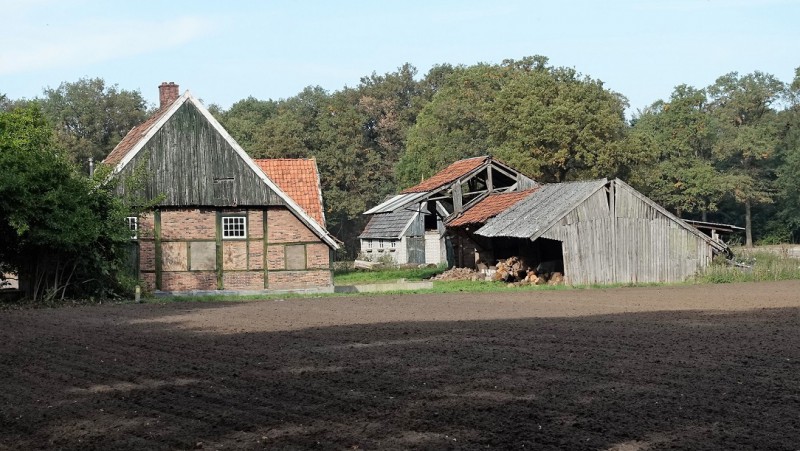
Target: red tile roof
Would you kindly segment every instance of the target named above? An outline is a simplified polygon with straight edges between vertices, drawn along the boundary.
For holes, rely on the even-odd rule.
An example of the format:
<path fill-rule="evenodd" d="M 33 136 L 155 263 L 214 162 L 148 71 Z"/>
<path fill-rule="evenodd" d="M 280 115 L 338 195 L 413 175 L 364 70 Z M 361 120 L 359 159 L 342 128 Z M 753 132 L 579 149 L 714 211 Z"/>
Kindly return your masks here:
<path fill-rule="evenodd" d="M 489 219 L 501 213 L 537 190 L 538 187 L 526 191 L 494 194 L 488 196 L 484 199 L 471 207 L 460 216 L 447 223 L 448 227 L 458 227 L 473 224 L 483 224 Z"/>
<path fill-rule="evenodd" d="M 255 162 L 274 183 L 300 206 L 307 214 L 324 227 L 325 221 L 322 203 L 320 180 L 315 159 L 254 159 Z"/>
<path fill-rule="evenodd" d="M 419 184 L 405 189 L 401 193 L 411 193 L 433 191 L 452 182 L 476 169 L 484 163 L 490 157 L 482 156 L 457 161 L 451 164 L 428 179 Z"/>
<path fill-rule="evenodd" d="M 118 165 L 133 148 L 167 112 L 174 101 L 163 106 L 144 122 L 130 130 L 126 135 L 106 157 L 102 162 L 112 166 Z"/>

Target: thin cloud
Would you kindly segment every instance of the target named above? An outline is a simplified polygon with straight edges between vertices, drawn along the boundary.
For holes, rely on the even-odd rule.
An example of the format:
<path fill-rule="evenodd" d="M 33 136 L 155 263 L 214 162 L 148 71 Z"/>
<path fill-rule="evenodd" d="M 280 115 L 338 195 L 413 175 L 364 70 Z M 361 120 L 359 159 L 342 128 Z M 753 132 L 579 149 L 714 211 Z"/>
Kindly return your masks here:
<path fill-rule="evenodd" d="M 41 33 L 8 39 L 0 49 L 0 74 L 12 74 L 35 70 L 72 67 L 113 60 L 176 48 L 209 34 L 214 28 L 208 19 L 197 17 L 184 17 L 169 20 L 107 23 L 99 24 L 93 23 L 72 24 L 68 27 L 45 27 Z"/>
<path fill-rule="evenodd" d="M 734 9 L 755 8 L 775 5 L 792 4 L 794 0 L 682 0 L 670 1 L 657 0 L 653 1 L 640 3 L 635 6 L 636 9 L 642 11 L 661 11 L 688 12 L 724 8 L 729 10 Z"/>

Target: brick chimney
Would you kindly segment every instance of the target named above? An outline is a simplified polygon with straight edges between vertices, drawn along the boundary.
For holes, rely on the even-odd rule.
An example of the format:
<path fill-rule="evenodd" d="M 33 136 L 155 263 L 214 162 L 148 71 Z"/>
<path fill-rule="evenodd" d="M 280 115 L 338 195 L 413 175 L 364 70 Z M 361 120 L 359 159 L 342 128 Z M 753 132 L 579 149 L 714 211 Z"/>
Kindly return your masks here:
<path fill-rule="evenodd" d="M 164 108 L 166 106 L 170 104 L 179 97 L 179 86 L 173 82 L 163 82 L 159 87 L 160 108 Z"/>

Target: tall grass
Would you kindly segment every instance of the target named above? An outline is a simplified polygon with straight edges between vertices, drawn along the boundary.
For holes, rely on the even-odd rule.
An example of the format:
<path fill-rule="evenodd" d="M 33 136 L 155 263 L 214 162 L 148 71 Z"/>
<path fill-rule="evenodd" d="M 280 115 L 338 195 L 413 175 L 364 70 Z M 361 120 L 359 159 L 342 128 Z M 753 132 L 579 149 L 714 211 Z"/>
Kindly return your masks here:
<path fill-rule="evenodd" d="M 790 257 L 786 254 L 739 249 L 733 261 L 739 265 L 734 265 L 724 260 L 716 260 L 707 268 L 698 275 L 698 281 L 709 283 L 725 283 L 759 281 L 767 281 L 800 279 L 800 259 Z"/>

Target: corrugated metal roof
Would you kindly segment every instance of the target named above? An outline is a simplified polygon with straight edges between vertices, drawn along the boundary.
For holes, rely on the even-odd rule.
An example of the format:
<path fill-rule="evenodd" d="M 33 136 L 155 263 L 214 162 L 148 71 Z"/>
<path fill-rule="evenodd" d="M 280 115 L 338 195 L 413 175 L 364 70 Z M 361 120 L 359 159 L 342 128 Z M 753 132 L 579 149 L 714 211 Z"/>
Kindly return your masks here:
<path fill-rule="evenodd" d="M 543 233 L 545 229 L 569 212 L 598 189 L 602 187 L 607 183 L 606 179 L 588 181 L 557 183 L 544 185 L 528 197 L 491 219 L 482 227 L 474 233 L 487 237 L 499 237 L 530 238 L 539 233 Z"/>
<path fill-rule="evenodd" d="M 421 199 L 429 194 L 428 192 L 417 192 L 419 193 L 400 194 L 393 196 L 387 200 L 367 211 L 363 213 L 365 215 L 391 212 L 417 200 Z"/>
<path fill-rule="evenodd" d="M 404 209 L 402 208 L 392 212 L 373 214 L 359 238 L 369 238 L 392 239 L 399 238 L 401 234 L 411 220 L 417 212 L 412 209 Z"/>

